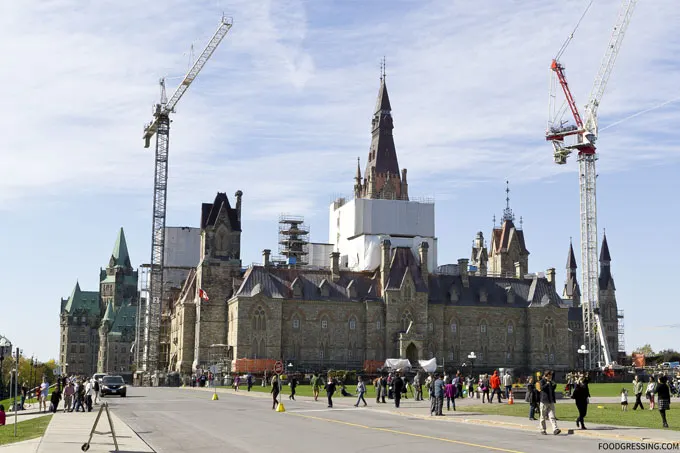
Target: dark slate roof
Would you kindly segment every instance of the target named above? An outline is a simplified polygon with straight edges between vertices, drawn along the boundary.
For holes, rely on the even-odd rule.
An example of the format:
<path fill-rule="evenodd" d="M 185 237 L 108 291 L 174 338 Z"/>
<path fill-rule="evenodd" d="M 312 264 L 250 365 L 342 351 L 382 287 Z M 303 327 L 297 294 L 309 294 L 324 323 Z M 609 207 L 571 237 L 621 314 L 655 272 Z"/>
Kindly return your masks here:
<path fill-rule="evenodd" d="M 562 300 L 545 278 L 522 279 L 475 276 L 468 275 L 469 286 L 464 288 L 461 276 L 430 274 L 429 278 L 430 292 L 429 299 L 431 303 L 440 303 L 464 306 L 489 306 L 518 307 L 543 306 L 547 304 L 559 305 Z M 455 289 L 459 299 L 455 302 L 450 302 L 450 294 Z M 510 290 L 514 293 L 514 300 L 512 304 L 508 303 L 507 295 Z M 480 302 L 480 294 L 483 290 L 487 296 L 487 302 Z"/>
<path fill-rule="evenodd" d="M 372 141 L 369 152 L 366 169 L 364 176 L 367 177 L 371 175 L 373 167 L 376 174 L 383 174 L 390 173 L 400 180 L 400 173 L 396 150 L 392 132 L 393 128 L 393 121 L 391 113 L 391 107 L 384 78 L 382 78 L 374 115 L 378 122 L 378 129 L 373 131 Z"/>
<path fill-rule="evenodd" d="M 376 105 L 374 112 L 375 113 L 382 111 L 390 111 L 392 110 L 386 85 L 385 77 L 381 77 L 381 81 L 378 95 Z"/>
<path fill-rule="evenodd" d="M 134 330 L 136 326 L 137 306 L 129 305 L 123 305 L 117 309 L 115 316 L 115 320 L 111 328 L 110 332 L 115 333 L 122 333 L 127 330 L 128 331 Z"/>
<path fill-rule="evenodd" d="M 606 235 L 607 234 L 603 235 L 603 239 L 601 248 L 600 259 L 599 257 L 600 262 L 610 262 L 611 258 L 607 241 Z"/>
<path fill-rule="evenodd" d="M 566 269 L 577 269 L 576 259 L 574 253 L 573 246 L 570 241 L 570 245 L 568 254 L 568 258 L 566 266 Z"/>
<path fill-rule="evenodd" d="M 564 290 L 564 295 L 572 300 L 575 296 L 577 297 L 581 295 L 576 273 L 574 268 L 568 272 Z"/>
<path fill-rule="evenodd" d="M 238 213 L 236 209 L 231 207 L 226 193 L 218 192 L 216 197 L 213 203 L 202 203 L 201 222 L 201 228 L 204 229 L 209 226 L 214 226 L 221 209 L 227 209 L 227 214 L 230 224 L 231 229 L 234 231 L 241 231 L 241 223 L 238 218 Z"/>
<path fill-rule="evenodd" d="M 99 299 L 99 292 L 93 291 L 82 291 L 78 282 L 77 282 L 71 295 L 64 306 L 63 311 L 69 314 L 80 313 L 86 313 L 89 315 L 100 316 Z"/>
<path fill-rule="evenodd" d="M 396 247 L 392 249 L 392 258 L 390 267 L 390 271 L 387 282 L 387 289 L 400 289 L 407 271 L 408 270 L 414 282 L 415 286 L 417 292 L 428 292 L 427 286 L 421 275 L 419 264 L 410 248 L 408 247 Z"/>
<path fill-rule="evenodd" d="M 339 281 L 333 282 L 330 270 L 321 270 L 252 266 L 246 271 L 241 284 L 236 293 L 236 296 L 251 297 L 261 293 L 266 297 L 278 299 L 287 298 L 293 298 L 293 285 L 302 285 L 302 298 L 306 300 L 353 300 L 374 299 L 378 297 L 378 290 L 379 282 L 375 272 L 365 272 L 341 271 Z M 356 287 L 357 298 L 350 298 L 347 288 L 351 284 Z M 322 284 L 328 287 L 328 297 L 322 297 L 321 288 Z"/>

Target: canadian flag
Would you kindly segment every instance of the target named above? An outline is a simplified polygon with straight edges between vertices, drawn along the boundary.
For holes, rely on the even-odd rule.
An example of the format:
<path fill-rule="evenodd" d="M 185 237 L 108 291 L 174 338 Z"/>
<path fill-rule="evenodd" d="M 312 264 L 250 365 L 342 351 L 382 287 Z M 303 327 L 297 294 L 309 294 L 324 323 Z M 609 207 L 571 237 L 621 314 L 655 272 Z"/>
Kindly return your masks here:
<path fill-rule="evenodd" d="M 198 294 L 200 299 L 207 301 L 209 301 L 209 298 L 207 294 L 204 290 L 199 288 L 199 292 Z"/>

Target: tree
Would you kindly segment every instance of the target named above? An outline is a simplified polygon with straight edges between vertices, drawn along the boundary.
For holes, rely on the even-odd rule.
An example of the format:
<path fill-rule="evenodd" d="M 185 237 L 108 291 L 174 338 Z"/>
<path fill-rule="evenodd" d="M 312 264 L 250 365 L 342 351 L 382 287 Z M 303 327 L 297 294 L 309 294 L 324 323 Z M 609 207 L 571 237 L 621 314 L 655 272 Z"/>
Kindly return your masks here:
<path fill-rule="evenodd" d="M 676 362 L 680 361 L 680 352 L 676 351 L 672 349 L 668 349 L 660 351 L 659 350 L 658 354 L 661 358 L 662 363 L 663 362 Z"/>
<path fill-rule="evenodd" d="M 646 344 L 643 346 L 639 347 L 633 351 L 634 353 L 643 354 L 647 357 L 654 356 L 655 354 L 650 344 Z"/>

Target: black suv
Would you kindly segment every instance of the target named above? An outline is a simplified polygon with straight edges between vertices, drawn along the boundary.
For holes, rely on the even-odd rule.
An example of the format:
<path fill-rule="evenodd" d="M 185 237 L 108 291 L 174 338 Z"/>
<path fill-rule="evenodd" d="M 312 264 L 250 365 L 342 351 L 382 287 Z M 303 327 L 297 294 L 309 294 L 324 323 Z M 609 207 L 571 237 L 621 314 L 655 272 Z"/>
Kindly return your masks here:
<path fill-rule="evenodd" d="M 106 375 L 102 379 L 100 385 L 100 392 L 102 396 L 113 395 L 119 395 L 122 397 L 126 397 L 126 393 L 127 389 L 125 382 L 121 376 Z"/>

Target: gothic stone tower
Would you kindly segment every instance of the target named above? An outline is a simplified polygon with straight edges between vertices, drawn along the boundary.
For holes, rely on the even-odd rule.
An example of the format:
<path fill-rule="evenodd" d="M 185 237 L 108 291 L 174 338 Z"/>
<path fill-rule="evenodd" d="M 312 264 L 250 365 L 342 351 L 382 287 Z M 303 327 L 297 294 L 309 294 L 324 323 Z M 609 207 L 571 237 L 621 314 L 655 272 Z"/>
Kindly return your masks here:
<path fill-rule="evenodd" d="M 506 207 L 503 212 L 501 227 L 493 227 L 491 238 L 491 246 L 489 256 L 489 273 L 493 276 L 497 276 L 522 278 L 528 271 L 528 260 L 529 252 L 526 247 L 523 232 L 520 225 L 519 229 L 515 227 L 514 222 L 515 218 L 509 204 L 509 187 L 506 187 Z"/>
<path fill-rule="evenodd" d="M 109 346 L 108 337 L 114 322 L 115 318 L 112 301 L 108 301 L 106 310 L 99 329 L 99 350 L 97 370 L 98 373 L 104 373 L 109 371 L 110 362 L 109 353 Z"/>
<path fill-rule="evenodd" d="M 227 344 L 228 325 L 227 310 L 227 302 L 234 294 L 234 278 L 240 277 L 241 271 L 240 246 L 241 232 L 241 206 L 242 190 L 235 193 L 236 207 L 232 208 L 225 193 L 218 193 L 213 203 L 202 204 L 201 227 L 201 256 L 196 271 L 195 299 L 196 313 L 193 368 L 208 364 L 210 358 L 210 344 Z M 208 295 L 209 300 L 201 300 L 198 295 L 200 288 Z"/>
<path fill-rule="evenodd" d="M 611 360 L 618 361 L 618 309 L 615 292 L 616 290 L 610 267 L 611 259 L 606 234 L 604 234 L 602 243 L 600 257 L 599 296 L 599 303 L 600 315 L 605 335 L 606 340 L 608 344 Z"/>

